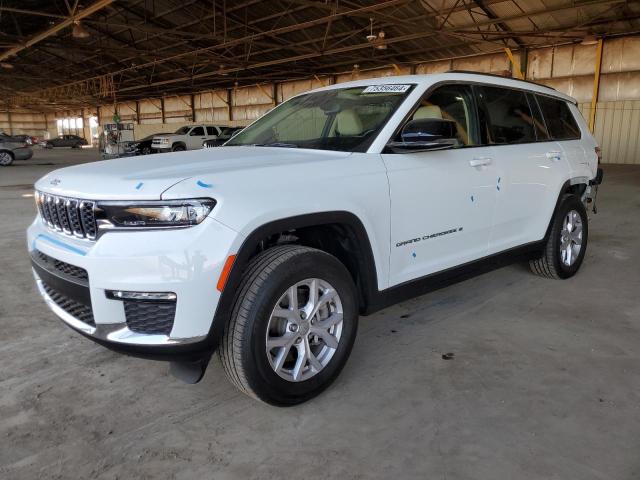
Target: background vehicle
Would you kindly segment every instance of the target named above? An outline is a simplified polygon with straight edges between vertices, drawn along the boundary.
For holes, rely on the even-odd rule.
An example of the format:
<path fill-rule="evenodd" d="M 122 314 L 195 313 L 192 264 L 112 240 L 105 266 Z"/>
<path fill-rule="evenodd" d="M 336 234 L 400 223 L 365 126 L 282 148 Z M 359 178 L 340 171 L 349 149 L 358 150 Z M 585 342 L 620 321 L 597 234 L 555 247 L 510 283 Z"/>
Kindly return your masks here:
<path fill-rule="evenodd" d="M 181 127 L 172 134 L 162 134 L 154 137 L 152 143 L 152 147 L 155 151 L 160 152 L 179 151 L 201 149 L 204 141 L 208 140 L 217 139 L 224 127 L 209 125 L 193 125 Z"/>
<path fill-rule="evenodd" d="M 219 146 L 223 144 L 245 128 L 243 127 L 223 127 L 221 132 L 219 136 L 215 139 L 205 140 L 202 145 L 203 148 L 211 148 Z"/>
<path fill-rule="evenodd" d="M 26 142 L 20 141 L 14 137 L 2 134 L 0 134 L 0 166 L 8 166 L 12 164 L 14 160 L 28 160 L 33 156 L 33 152 L 29 145 Z"/>
<path fill-rule="evenodd" d="M 130 142 L 127 147 L 127 153 L 135 155 L 144 155 L 148 154 L 153 153 L 152 144 L 153 138 L 156 136 L 163 135 L 162 131 L 161 133 L 152 134 L 137 141 Z"/>
<path fill-rule="evenodd" d="M 64 147 L 79 148 L 83 146 L 88 144 L 87 140 L 83 138 L 76 135 L 59 135 L 58 137 L 44 141 L 44 148 Z"/>
<path fill-rule="evenodd" d="M 32 136 L 28 135 L 24 135 L 20 134 L 22 135 L 13 135 L 13 138 L 15 138 L 18 140 L 28 144 L 29 145 L 33 145 L 37 144 L 37 137 Z"/>
<path fill-rule="evenodd" d="M 70 326 L 110 348 L 137 355 L 172 360 L 173 373 L 190 382 L 198 382 L 216 348 L 228 378 L 244 393 L 273 405 L 291 405 L 311 399 L 332 383 L 348 360 L 360 316 L 508 262 L 529 260 L 532 271 L 542 276 L 565 279 L 575 275 L 584 259 L 588 238 L 587 206 L 602 178 L 598 167 L 599 149 L 573 99 L 550 88 L 521 81 L 475 74 L 448 73 L 433 75 L 370 79 L 327 87 L 294 97 L 273 109 L 222 146 L 205 152 L 84 164 L 50 173 L 36 183 L 39 214 L 27 234 L 38 288 L 48 305 Z"/>

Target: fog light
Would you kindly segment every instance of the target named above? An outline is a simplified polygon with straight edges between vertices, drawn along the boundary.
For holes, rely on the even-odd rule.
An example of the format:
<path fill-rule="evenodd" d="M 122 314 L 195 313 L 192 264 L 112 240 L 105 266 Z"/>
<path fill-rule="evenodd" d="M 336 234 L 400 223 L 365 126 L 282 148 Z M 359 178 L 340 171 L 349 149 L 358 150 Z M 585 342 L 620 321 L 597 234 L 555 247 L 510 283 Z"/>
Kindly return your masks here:
<path fill-rule="evenodd" d="M 178 296 L 172 292 L 141 292 L 113 290 L 106 290 L 106 294 L 107 298 L 117 300 L 144 301 L 166 301 L 175 302 Z"/>

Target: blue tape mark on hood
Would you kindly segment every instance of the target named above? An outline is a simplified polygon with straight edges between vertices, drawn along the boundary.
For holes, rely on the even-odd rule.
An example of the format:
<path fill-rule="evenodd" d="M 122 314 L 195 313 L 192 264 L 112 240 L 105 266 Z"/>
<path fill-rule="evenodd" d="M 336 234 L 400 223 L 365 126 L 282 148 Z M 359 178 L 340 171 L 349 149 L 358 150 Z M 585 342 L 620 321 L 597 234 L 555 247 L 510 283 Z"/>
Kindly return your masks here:
<path fill-rule="evenodd" d="M 67 250 L 80 255 L 85 256 L 87 252 L 83 250 L 73 246 L 67 244 L 61 241 L 47 235 L 43 234 L 39 234 L 33 241 L 32 247 L 35 251 L 35 245 L 37 240 L 43 239 L 55 245 L 63 248 Z"/>
<path fill-rule="evenodd" d="M 199 186 L 203 188 L 212 188 L 213 186 L 213 184 L 209 184 L 205 183 L 200 180 L 199 180 L 195 183 Z"/>

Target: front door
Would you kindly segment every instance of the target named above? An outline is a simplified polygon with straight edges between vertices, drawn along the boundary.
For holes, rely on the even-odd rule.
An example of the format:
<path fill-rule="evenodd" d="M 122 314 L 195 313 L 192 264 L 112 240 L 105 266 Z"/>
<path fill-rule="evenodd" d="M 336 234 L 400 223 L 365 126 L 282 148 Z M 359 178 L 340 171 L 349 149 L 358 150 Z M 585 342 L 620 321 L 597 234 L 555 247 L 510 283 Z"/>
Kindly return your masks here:
<path fill-rule="evenodd" d="M 425 96 L 407 121 L 415 119 L 429 118 L 453 121 L 456 125 L 456 146 L 450 149 L 409 153 L 382 153 L 387 168 L 390 187 L 391 228 L 390 285 L 396 285 L 483 257 L 487 254 L 496 192 L 496 177 L 493 162 L 493 147 L 482 146 L 480 125 L 478 121 L 473 93 L 469 86 L 459 84 L 443 85 Z"/>
<path fill-rule="evenodd" d="M 196 126 L 190 131 L 187 142 L 188 142 L 187 148 L 190 150 L 194 149 L 198 149 L 202 148 L 202 144 L 206 138 L 205 133 L 204 127 L 200 126 Z"/>

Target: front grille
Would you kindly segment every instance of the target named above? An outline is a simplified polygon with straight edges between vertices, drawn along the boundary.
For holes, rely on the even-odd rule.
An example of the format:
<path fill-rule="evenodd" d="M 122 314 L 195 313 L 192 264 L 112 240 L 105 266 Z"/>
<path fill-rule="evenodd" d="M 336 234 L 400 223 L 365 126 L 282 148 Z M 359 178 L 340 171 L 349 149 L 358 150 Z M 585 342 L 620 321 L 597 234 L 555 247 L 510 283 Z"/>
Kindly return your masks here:
<path fill-rule="evenodd" d="M 95 215 L 95 202 L 52 195 L 40 192 L 36 192 L 36 200 L 39 212 L 43 220 L 50 228 L 67 235 L 94 240 L 97 235 L 97 229 Z"/>
<path fill-rule="evenodd" d="M 42 283 L 43 288 L 52 301 L 56 303 L 63 310 L 73 317 L 91 326 L 95 327 L 95 323 L 91 306 L 85 305 L 70 298 L 43 282 Z"/>
<path fill-rule="evenodd" d="M 88 272 L 84 269 L 67 263 L 49 256 L 35 249 L 34 254 L 38 263 L 39 264 L 46 268 L 51 269 L 70 277 L 88 282 Z"/>
<path fill-rule="evenodd" d="M 124 301 L 124 307 L 127 325 L 130 330 L 137 333 L 148 334 L 158 334 L 169 335 L 173 327 L 176 306 L 175 302 L 130 301 Z"/>

